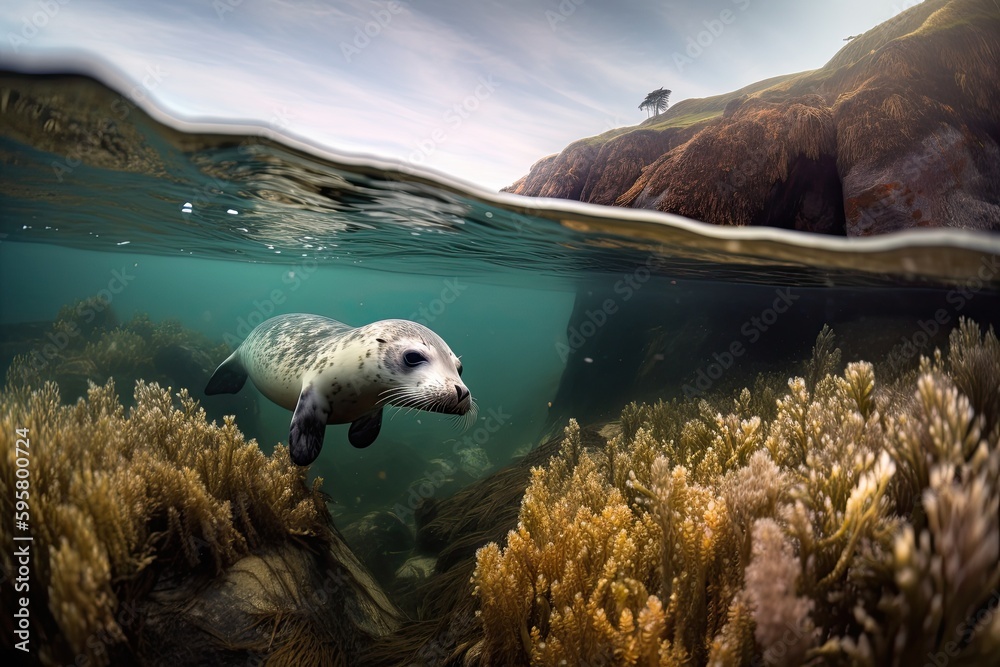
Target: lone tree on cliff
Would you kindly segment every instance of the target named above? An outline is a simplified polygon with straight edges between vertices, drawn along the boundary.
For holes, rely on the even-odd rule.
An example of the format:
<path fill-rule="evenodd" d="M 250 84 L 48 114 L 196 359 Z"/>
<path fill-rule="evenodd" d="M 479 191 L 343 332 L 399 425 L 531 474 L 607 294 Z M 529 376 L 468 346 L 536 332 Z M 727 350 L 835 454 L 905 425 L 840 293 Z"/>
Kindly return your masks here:
<path fill-rule="evenodd" d="M 649 117 L 649 112 L 652 111 L 653 115 L 658 115 L 667 108 L 669 97 L 672 91 L 662 88 L 662 87 L 647 94 L 644 100 L 639 106 L 640 110 L 647 109 L 647 117 Z"/>

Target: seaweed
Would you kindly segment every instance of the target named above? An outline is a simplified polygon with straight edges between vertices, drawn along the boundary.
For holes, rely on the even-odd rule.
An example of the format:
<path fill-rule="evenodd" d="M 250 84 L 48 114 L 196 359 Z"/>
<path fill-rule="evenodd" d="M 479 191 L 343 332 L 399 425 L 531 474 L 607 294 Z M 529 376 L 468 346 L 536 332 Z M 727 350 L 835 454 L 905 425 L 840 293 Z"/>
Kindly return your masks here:
<path fill-rule="evenodd" d="M 126 410 L 117 397 L 113 380 L 101 386 L 91 384 L 86 398 L 63 406 L 57 385 L 50 382 L 37 389 L 9 384 L 0 397 L 0 484 L 2 488 L 0 538 L 9 544 L 15 533 L 13 488 L 27 456 L 30 484 L 26 494 L 32 550 L 30 588 L 33 629 L 42 638 L 37 654 L 43 664 L 148 662 L 162 650 L 172 655 L 194 648 L 226 652 L 242 645 L 249 655 L 311 654 L 315 664 L 345 662 L 365 636 L 391 630 L 395 611 L 346 548 L 333 527 L 319 479 L 307 486 L 303 469 L 292 464 L 283 445 L 266 457 L 253 440 L 245 440 L 231 416 L 220 423 L 206 421 L 205 413 L 183 388 L 172 397 L 169 389 L 139 381 L 135 386 L 133 407 Z M 324 571 L 337 585 L 337 595 L 308 606 L 306 595 L 322 584 Z M 18 454 L 13 440 L 18 429 L 27 434 L 26 453 Z M 5 572 L 15 572 L 14 555 L 7 549 L 0 558 Z M 14 609 L 13 588 L 3 587 L 3 608 Z M 272 569 L 274 584 L 262 587 L 256 577 Z"/>
<path fill-rule="evenodd" d="M 841 370 L 831 330 L 821 331 L 805 377 L 792 377 L 764 415 L 752 414 L 757 401 L 748 388 L 727 404 L 719 396 L 696 402 L 625 406 L 619 432 L 597 451 L 580 446 L 579 427 L 571 421 L 560 450 L 546 465 L 533 468 L 516 527 L 503 541 L 480 548 L 473 581 L 479 608 L 479 635 L 458 649 L 464 664 L 911 664 L 939 654 L 969 664 L 1000 658 L 1000 615 L 995 613 L 1000 581 L 1000 427 L 1000 346 L 994 333 L 963 319 L 952 333 L 948 353 L 921 359 L 919 373 L 879 378 L 870 362 L 853 362 Z"/>

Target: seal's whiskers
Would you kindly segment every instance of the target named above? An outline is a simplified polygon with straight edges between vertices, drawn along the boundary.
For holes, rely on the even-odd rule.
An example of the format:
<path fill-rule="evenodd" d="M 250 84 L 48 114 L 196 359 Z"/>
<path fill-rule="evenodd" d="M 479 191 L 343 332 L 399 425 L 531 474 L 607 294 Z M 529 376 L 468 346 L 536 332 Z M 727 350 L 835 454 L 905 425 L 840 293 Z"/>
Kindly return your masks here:
<path fill-rule="evenodd" d="M 398 319 L 382 320 L 356 328 L 322 316 L 298 313 L 275 316 L 257 325 L 237 349 L 217 367 L 205 388 L 206 395 L 239 392 L 248 379 L 267 397 L 293 413 L 288 437 L 290 457 L 298 465 L 310 465 L 320 453 L 327 424 L 352 423 L 348 438 L 354 447 L 367 447 L 377 439 L 382 422 L 382 409 L 388 406 L 399 408 L 392 413 L 422 410 L 450 414 L 460 410 L 470 392 L 461 379 L 462 362 L 438 335 L 420 323 Z"/>

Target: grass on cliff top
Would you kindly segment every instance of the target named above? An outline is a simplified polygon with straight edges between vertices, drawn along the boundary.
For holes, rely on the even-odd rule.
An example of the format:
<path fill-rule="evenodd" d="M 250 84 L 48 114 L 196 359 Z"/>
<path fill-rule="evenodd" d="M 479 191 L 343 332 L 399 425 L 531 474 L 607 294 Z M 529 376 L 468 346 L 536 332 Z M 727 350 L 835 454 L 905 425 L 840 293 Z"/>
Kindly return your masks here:
<path fill-rule="evenodd" d="M 637 125 L 617 128 L 573 143 L 599 146 L 613 139 L 636 130 L 650 130 L 661 131 L 673 128 L 681 129 L 710 120 L 721 115 L 729 102 L 745 95 L 752 95 L 776 85 L 801 74 L 800 73 L 777 76 L 763 80 L 732 92 L 703 98 L 691 98 L 680 101 L 659 115 L 649 118 Z"/>
<path fill-rule="evenodd" d="M 983 26 L 991 22 L 996 22 L 1000 16 L 1000 5 L 995 1 L 982 0 L 978 2 L 963 3 L 959 5 L 948 3 L 930 14 L 921 26 L 911 33 L 915 35 L 924 35 L 965 25 Z"/>
<path fill-rule="evenodd" d="M 741 97 L 753 95 L 777 85 L 791 78 L 799 76 L 801 73 L 782 75 L 759 81 L 734 91 L 718 95 L 701 98 L 691 98 L 682 100 L 666 111 L 658 116 L 648 119 L 639 125 L 636 129 L 650 129 L 661 130 L 673 127 L 687 127 L 695 123 L 721 115 L 730 102 Z"/>
<path fill-rule="evenodd" d="M 667 119 L 660 119 L 656 122 L 642 128 L 645 129 L 664 130 L 670 128 L 683 128 L 712 119 L 721 115 L 723 111 L 719 110 L 708 109 L 703 111 L 677 115 Z"/>
<path fill-rule="evenodd" d="M 649 130 L 660 131 L 686 128 L 709 121 L 721 115 L 730 102 L 744 96 L 782 97 L 821 91 L 826 83 L 874 52 L 890 42 L 909 36 L 947 29 L 963 24 L 997 21 L 996 4 L 990 0 L 972 0 L 957 3 L 949 0 L 927 0 L 867 31 L 844 46 L 823 68 L 778 76 L 756 82 L 735 91 L 703 98 L 694 98 L 682 100 L 664 112 L 633 126 L 622 127 L 576 141 L 571 146 L 599 147 L 616 138 L 637 130 Z"/>

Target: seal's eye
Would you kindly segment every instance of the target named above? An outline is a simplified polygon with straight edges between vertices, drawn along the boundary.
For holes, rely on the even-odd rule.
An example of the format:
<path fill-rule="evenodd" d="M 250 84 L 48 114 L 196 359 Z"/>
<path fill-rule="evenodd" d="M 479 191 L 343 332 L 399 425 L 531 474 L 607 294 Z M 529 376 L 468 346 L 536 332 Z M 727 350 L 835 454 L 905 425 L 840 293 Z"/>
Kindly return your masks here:
<path fill-rule="evenodd" d="M 423 354 L 417 351 L 408 351 L 403 355 L 403 359 L 406 366 L 412 368 L 428 361 L 427 357 Z"/>
<path fill-rule="evenodd" d="M 463 372 L 463 367 L 461 363 L 459 363 L 457 368 L 457 372 L 459 376 L 461 376 Z"/>

